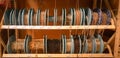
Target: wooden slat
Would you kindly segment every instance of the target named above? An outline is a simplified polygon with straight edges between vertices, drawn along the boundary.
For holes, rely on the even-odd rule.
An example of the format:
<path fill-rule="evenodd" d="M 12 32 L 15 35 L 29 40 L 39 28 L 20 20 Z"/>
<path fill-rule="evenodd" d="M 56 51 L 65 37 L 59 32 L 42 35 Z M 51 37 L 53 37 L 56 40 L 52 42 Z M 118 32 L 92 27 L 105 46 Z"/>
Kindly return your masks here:
<path fill-rule="evenodd" d="M 3 57 L 77 57 L 77 54 L 3 54 Z"/>
<path fill-rule="evenodd" d="M 113 57 L 112 54 L 78 54 L 78 57 L 107 57 L 108 58 L 109 57 Z"/>
<path fill-rule="evenodd" d="M 110 38 L 107 43 L 110 44 L 111 44 L 111 41 L 112 43 L 115 38 L 115 32 Z"/>
<path fill-rule="evenodd" d="M 113 57 L 112 54 L 3 54 L 3 57 Z"/>
<path fill-rule="evenodd" d="M 24 26 L 23 24 L 23 26 L 9 25 L 2 25 L 2 27 L 0 28 L 5 29 L 115 29 L 115 26 L 113 25 L 92 25 L 88 26 L 90 25 L 82 26 Z"/>

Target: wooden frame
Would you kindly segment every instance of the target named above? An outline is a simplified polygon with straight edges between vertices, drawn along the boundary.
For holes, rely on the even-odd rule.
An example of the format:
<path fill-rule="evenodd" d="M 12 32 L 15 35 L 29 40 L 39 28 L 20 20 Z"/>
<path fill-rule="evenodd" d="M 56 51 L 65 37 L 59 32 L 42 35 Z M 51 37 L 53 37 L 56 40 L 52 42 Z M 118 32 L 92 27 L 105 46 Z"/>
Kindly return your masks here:
<path fill-rule="evenodd" d="M 2 18 L 0 26 L 0 31 L 1 33 L 1 29 L 116 29 L 115 39 L 115 43 L 114 46 L 115 44 L 114 49 L 114 56 L 113 56 L 110 48 L 109 45 L 107 47 L 109 51 L 109 53 L 107 54 L 3 54 L 3 56 L 1 56 L 1 43 L 2 43 L 0 40 L 0 57 L 113 57 L 118 58 L 119 57 L 118 54 L 119 47 L 120 43 L 119 44 L 120 40 L 120 35 L 119 37 L 120 33 L 120 25 L 119 24 L 120 20 L 119 15 L 120 17 L 120 0 L 119 2 L 119 6 L 117 19 L 116 23 L 117 21 L 117 25 L 113 23 L 111 24 L 113 25 L 103 25 L 95 26 L 97 25 L 83 26 L 20 26 L 12 25 L 14 26 L 7 25 L 3 25 L 3 18 Z M 113 11 L 111 11 L 113 16 L 113 19 L 116 20 L 115 15 L 114 17 Z M 96 7 L 95 4 L 96 6 L 96 1 L 93 7 Z M 108 3 L 107 5 L 109 8 L 110 9 L 111 9 Z M 93 0 L 95 1 L 97 0 Z"/>

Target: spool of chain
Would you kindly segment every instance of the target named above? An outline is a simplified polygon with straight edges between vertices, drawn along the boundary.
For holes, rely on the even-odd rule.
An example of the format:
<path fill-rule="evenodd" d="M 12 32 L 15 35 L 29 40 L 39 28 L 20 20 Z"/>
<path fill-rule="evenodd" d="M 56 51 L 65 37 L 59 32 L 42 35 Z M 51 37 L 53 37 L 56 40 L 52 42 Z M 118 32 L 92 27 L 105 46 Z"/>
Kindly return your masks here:
<path fill-rule="evenodd" d="M 47 53 L 60 53 L 60 40 L 56 39 L 48 39 L 47 42 L 48 43 L 47 48 Z"/>

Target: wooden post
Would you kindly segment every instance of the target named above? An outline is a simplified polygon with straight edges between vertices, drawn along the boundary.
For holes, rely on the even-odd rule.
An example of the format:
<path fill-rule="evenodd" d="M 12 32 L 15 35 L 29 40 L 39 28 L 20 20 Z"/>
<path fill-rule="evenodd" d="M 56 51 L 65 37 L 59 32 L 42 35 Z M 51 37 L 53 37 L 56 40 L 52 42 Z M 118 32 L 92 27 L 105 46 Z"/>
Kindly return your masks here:
<path fill-rule="evenodd" d="M 97 6 L 97 0 L 93 0 L 93 8 L 94 10 Z"/>
<path fill-rule="evenodd" d="M 1 50 L 2 52 L 1 47 L 1 40 L 0 42 L 0 58 L 2 58 L 2 53 Z"/>
<path fill-rule="evenodd" d="M 117 22 L 116 27 L 116 33 L 115 38 L 114 51 L 114 58 L 118 58 L 118 52 L 120 43 L 119 42 L 120 38 L 119 34 L 120 36 L 120 2 L 119 0 L 118 11 L 117 20 L 116 24 Z"/>

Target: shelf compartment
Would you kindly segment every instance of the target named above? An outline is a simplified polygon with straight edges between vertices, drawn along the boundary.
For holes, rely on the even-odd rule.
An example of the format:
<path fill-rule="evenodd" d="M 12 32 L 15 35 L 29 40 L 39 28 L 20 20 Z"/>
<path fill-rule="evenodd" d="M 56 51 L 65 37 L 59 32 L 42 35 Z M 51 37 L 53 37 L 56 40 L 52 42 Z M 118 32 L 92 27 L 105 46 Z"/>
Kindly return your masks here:
<path fill-rule="evenodd" d="M 108 51 L 109 49 L 109 53 L 101 53 L 89 54 L 91 53 L 87 54 L 89 53 L 81 54 L 3 54 L 2 58 L 3 57 L 108 57 L 106 58 L 111 57 L 113 57 L 110 46 L 108 44 L 107 47 Z"/>

